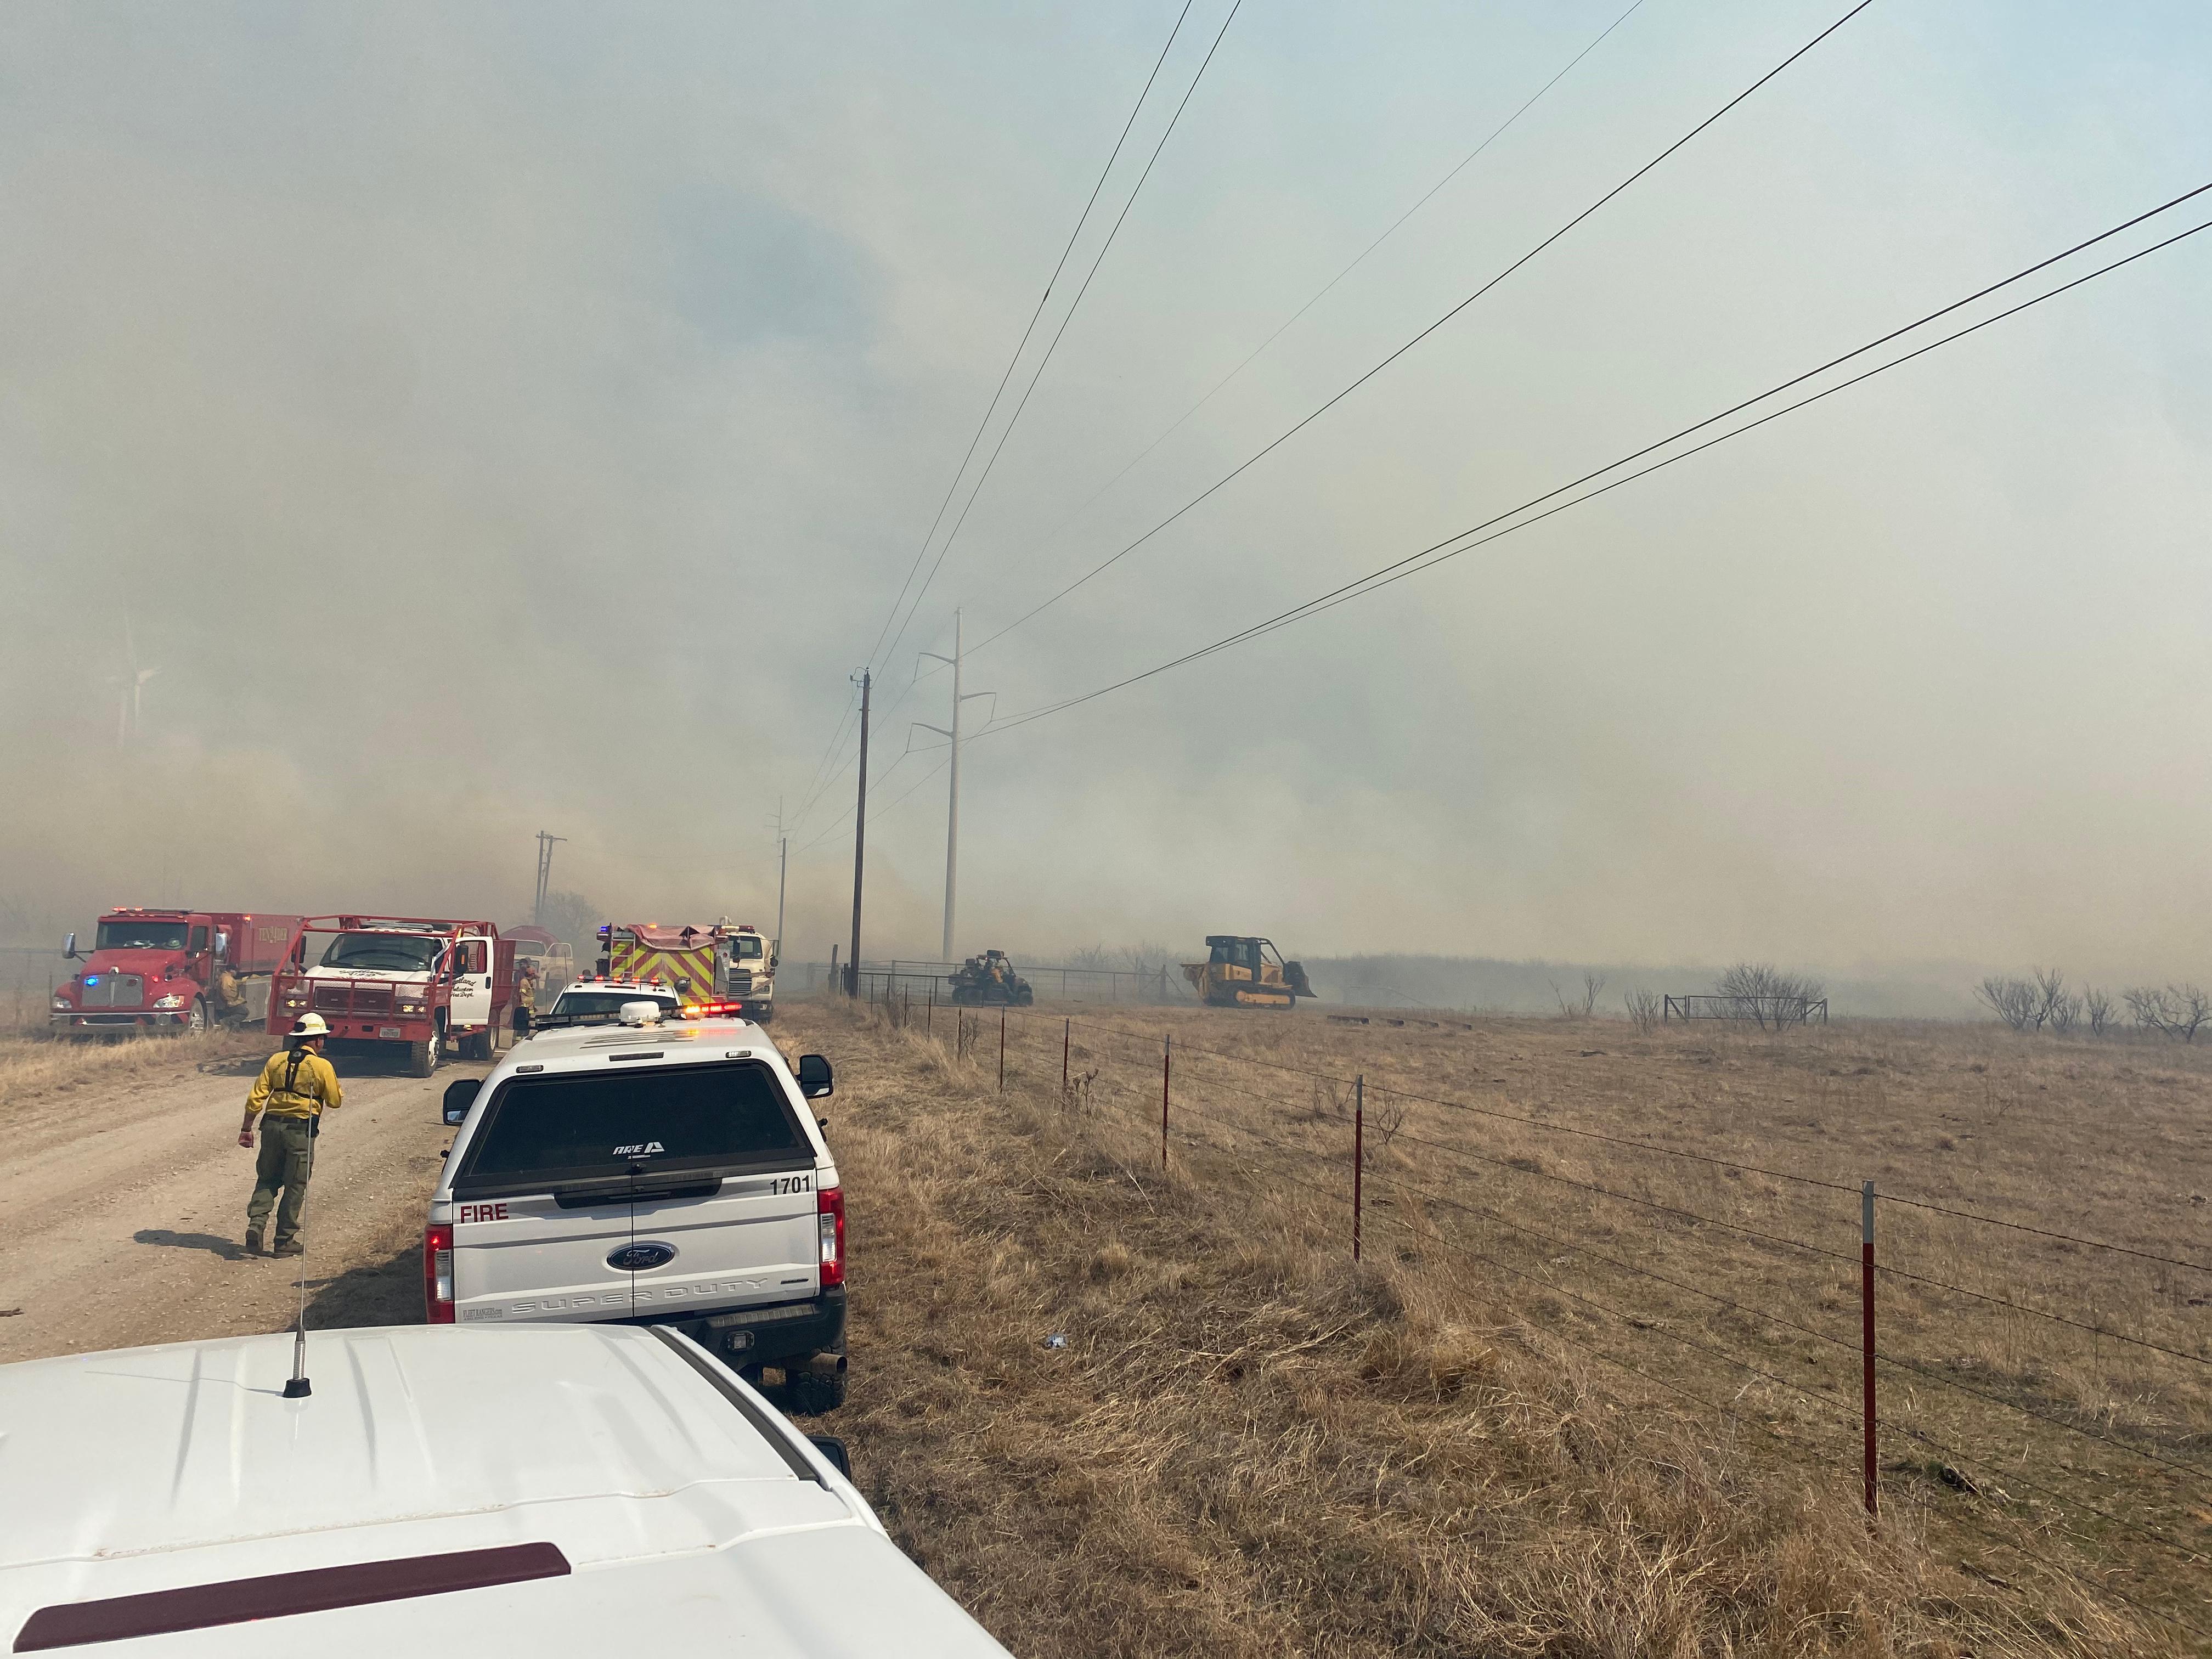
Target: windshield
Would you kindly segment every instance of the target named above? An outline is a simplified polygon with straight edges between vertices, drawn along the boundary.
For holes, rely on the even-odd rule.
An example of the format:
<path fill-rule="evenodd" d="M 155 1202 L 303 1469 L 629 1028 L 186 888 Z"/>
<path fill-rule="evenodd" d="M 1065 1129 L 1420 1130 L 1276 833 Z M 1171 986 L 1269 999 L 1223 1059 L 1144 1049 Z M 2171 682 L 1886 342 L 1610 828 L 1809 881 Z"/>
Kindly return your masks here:
<path fill-rule="evenodd" d="M 675 998 L 665 994 L 631 990 L 592 990 L 582 992 L 565 989 L 557 999 L 551 1012 L 557 1015 L 617 1015 L 626 1003 L 649 1000 L 664 1010 L 673 1011 L 678 1005 Z"/>
<path fill-rule="evenodd" d="M 428 972 L 436 962 L 444 943 L 437 938 L 392 933 L 364 933 L 342 934 L 334 939 L 319 960 L 322 966 L 356 969 L 400 972 Z"/>
<path fill-rule="evenodd" d="M 180 950 L 185 947 L 187 927 L 186 922 L 149 920 L 102 921 L 97 925 L 96 950 L 143 949 Z"/>
<path fill-rule="evenodd" d="M 775 1077 L 758 1063 L 697 1065 L 643 1072 L 593 1073 L 514 1079 L 501 1090 L 453 1186 L 456 1192 L 526 1182 L 618 1179 L 631 1174 L 655 1175 L 789 1166 L 795 1156 L 812 1156 Z"/>
<path fill-rule="evenodd" d="M 763 955 L 763 941 L 757 935 L 738 935 L 734 937 L 732 945 L 732 957 L 736 959 L 758 959 Z"/>
<path fill-rule="evenodd" d="M 538 958 L 546 955 L 549 947 L 541 942 L 531 940 L 517 940 L 514 945 L 515 954 L 519 957 Z"/>

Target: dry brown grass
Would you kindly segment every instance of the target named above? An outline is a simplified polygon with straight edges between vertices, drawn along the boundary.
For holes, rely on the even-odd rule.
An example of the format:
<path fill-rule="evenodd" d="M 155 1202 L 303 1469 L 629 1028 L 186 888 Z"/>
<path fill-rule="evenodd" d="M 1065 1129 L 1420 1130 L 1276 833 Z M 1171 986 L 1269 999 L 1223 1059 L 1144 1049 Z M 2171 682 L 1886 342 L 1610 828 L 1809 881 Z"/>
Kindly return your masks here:
<path fill-rule="evenodd" d="M 270 1041 L 258 1029 L 242 1032 L 216 1030 L 196 1036 L 149 1035 L 118 1038 L 72 1039 L 50 1037 L 41 1033 L 0 1034 L 0 1111 L 33 1099 L 84 1092 L 88 1100 L 102 1090 L 128 1087 L 134 1080 L 172 1076 L 180 1060 L 204 1066 L 222 1066 L 267 1052 Z"/>
<path fill-rule="evenodd" d="M 1550 1020 L 1342 1028 L 1315 1018 L 1158 1012 L 1144 1024 L 1177 1034 L 1170 1169 L 1158 1170 L 1159 1048 L 1148 1037 L 1078 1030 L 1064 1097 L 1058 1021 L 1014 1019 L 1006 1094 L 995 1091 L 996 1022 L 964 1062 L 941 1039 L 837 1010 L 793 1007 L 778 1036 L 839 1058 L 831 1128 L 854 1217 L 855 1389 L 839 1424 L 893 1533 L 1018 1653 L 2027 1654 L 2193 1651 L 2124 1595 L 2208 1623 L 2204 1577 L 2186 1556 L 2124 1532 L 2120 1520 L 2197 1548 L 2201 1483 L 1917 1379 L 1891 1376 L 1884 1523 L 1870 1534 L 1856 1508 L 1856 1355 L 1627 1270 L 1635 1267 L 1856 1341 L 1856 1200 L 1406 1099 L 1419 1093 L 1853 1183 L 1861 1176 L 1965 1206 L 2212 1260 L 2197 1206 L 2142 1216 L 2146 1187 L 2203 1182 L 2205 1078 L 2193 1054 L 2001 1040 L 1971 1030 L 1838 1029 L 1756 1040 Z M 2180 1462 L 2206 1462 L 2203 1384 L 2015 1312 L 1886 1286 L 1885 1343 L 1934 1370 Z M 1884 1250 L 1919 1272 L 2102 1313 L 2108 1326 L 2203 1347 L 2203 1321 L 2150 1266 L 1887 1210 Z M 1216 1057 L 1234 1052 L 1369 1081 L 1370 1130 L 1396 1129 L 1370 1156 L 1366 1262 L 1349 1262 L 1348 1091 Z M 1829 1261 L 1563 1184 L 1568 1180 L 1826 1246 L 1855 1259 Z M 1779 1382 L 1761 1382 L 1705 1351 L 1753 1357 Z M 1959 1447 L 1957 1463 L 1908 1438 L 1908 1427 Z"/>

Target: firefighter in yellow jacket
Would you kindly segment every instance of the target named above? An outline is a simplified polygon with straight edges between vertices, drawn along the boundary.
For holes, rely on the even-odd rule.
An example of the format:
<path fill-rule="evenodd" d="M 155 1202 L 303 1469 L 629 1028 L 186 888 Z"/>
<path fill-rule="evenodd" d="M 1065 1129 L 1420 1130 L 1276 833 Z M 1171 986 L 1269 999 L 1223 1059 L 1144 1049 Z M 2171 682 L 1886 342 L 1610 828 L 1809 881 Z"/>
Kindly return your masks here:
<path fill-rule="evenodd" d="M 295 1023 L 284 1050 L 269 1058 L 249 1095 L 239 1136 L 240 1146 L 254 1147 L 256 1117 L 261 1120 L 256 1184 L 248 1206 L 246 1244 L 249 1253 L 259 1254 L 271 1208 L 276 1208 L 275 1255 L 302 1255 L 299 1234 L 322 1111 L 342 1105 L 343 1092 L 333 1067 L 320 1052 L 329 1032 L 325 1020 L 311 1012 Z"/>

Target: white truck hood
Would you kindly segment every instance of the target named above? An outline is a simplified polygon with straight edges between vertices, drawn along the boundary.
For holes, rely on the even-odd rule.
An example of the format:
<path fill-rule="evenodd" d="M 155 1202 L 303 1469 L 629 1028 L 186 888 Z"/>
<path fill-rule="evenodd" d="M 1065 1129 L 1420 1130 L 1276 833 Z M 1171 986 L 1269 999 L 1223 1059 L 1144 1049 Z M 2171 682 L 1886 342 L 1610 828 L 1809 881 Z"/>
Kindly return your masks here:
<path fill-rule="evenodd" d="M 599 1655 L 638 1644 L 667 1655 L 726 1651 L 737 1633 L 760 1656 L 878 1653 L 973 1655 L 1001 1651 L 885 1539 L 864 1504 L 839 1481 L 802 1479 L 738 1410 L 713 1395 L 686 1359 L 645 1331 L 548 1324 L 515 1330 L 401 1328 L 310 1334 L 310 1398 L 283 1401 L 293 1340 L 283 1335 L 73 1356 L 0 1367 L 0 1640 L 11 1641 L 39 1608 L 329 1567 L 527 1543 L 552 1543 L 572 1565 L 567 1576 L 131 1639 L 106 1651 L 192 1655 L 386 1654 L 435 1644 L 469 1651 Z"/>

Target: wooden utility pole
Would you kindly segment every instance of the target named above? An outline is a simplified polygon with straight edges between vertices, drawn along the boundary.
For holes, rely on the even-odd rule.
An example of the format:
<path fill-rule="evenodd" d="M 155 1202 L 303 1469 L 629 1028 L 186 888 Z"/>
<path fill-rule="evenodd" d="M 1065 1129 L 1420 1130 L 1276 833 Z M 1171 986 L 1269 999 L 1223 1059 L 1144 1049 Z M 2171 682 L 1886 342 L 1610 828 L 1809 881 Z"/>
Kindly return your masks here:
<path fill-rule="evenodd" d="M 940 728 L 921 722 L 913 724 L 948 738 L 951 781 L 949 787 L 945 892 L 941 945 L 941 956 L 949 963 L 954 961 L 957 898 L 958 808 L 960 785 L 960 757 L 963 742 L 962 710 L 964 702 L 991 696 L 992 693 L 964 693 L 963 687 L 961 613 L 956 609 L 954 652 L 950 657 L 931 652 L 920 654 L 949 665 L 952 672 L 951 727 Z"/>
<path fill-rule="evenodd" d="M 869 732 L 872 673 L 865 668 L 861 675 L 861 703 L 855 831 L 854 890 L 849 957 L 847 969 L 847 994 L 858 995 L 861 939 Z"/>

